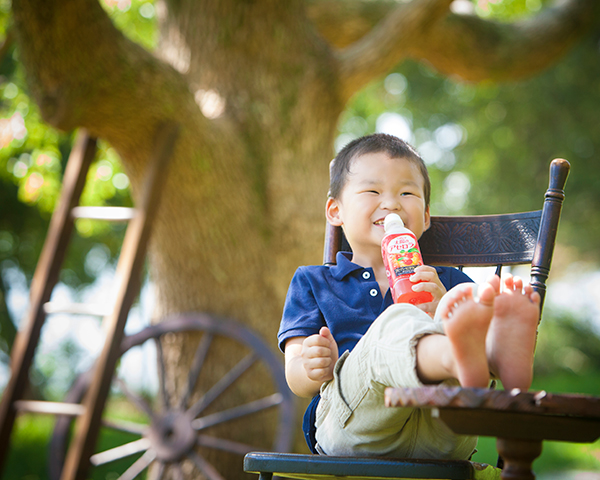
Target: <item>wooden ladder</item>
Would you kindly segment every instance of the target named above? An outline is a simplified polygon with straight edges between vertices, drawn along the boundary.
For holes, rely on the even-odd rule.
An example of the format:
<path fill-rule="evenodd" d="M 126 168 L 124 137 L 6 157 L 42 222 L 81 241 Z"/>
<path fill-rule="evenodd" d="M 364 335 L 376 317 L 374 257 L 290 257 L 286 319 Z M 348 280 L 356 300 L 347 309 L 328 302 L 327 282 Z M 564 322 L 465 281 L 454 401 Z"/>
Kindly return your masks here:
<path fill-rule="evenodd" d="M 167 166 L 173 150 L 179 129 L 175 123 L 165 123 L 158 128 L 152 153 L 149 160 L 139 203 L 134 210 L 121 207 L 78 207 L 88 171 L 96 152 L 96 140 L 81 130 L 67 163 L 61 196 L 51 219 L 48 232 L 32 282 L 30 292 L 30 308 L 15 341 L 11 356 L 11 375 L 0 402 L 0 473 L 6 458 L 12 430 L 18 412 L 26 412 L 67 415 L 77 417 L 75 430 L 62 472 L 61 480 L 84 480 L 99 430 L 101 418 L 118 358 L 125 325 L 130 308 L 140 289 L 142 269 L 153 220 L 158 209 L 161 191 L 164 185 Z M 47 313 L 56 310 L 49 301 L 53 289 L 56 285 L 76 218 L 89 218 L 113 221 L 129 220 L 116 271 L 117 291 L 116 300 L 112 313 L 104 316 L 103 323 L 106 340 L 96 365 L 92 382 L 82 404 L 30 401 L 23 399 L 29 380 L 29 372 Z M 82 312 L 88 310 L 84 304 L 71 310 Z"/>

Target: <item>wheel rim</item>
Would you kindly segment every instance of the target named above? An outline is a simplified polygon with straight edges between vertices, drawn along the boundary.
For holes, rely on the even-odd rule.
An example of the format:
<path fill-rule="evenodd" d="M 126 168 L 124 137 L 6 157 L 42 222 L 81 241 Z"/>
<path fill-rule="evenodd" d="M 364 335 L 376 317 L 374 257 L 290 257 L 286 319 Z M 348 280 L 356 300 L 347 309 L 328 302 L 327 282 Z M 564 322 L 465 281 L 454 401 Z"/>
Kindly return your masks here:
<path fill-rule="evenodd" d="M 195 448 L 218 450 L 243 455 L 249 451 L 266 450 L 233 440 L 212 435 L 207 432 L 213 427 L 274 408 L 278 408 L 278 424 L 271 447 L 275 451 L 290 451 L 293 439 L 294 397 L 287 386 L 281 362 L 264 341 L 247 328 L 229 319 L 201 313 L 191 313 L 174 316 L 125 338 L 122 344 L 121 355 L 151 340 L 156 346 L 158 389 L 154 403 L 150 402 L 115 375 L 113 381 L 126 399 L 149 420 L 147 424 L 120 420 L 103 420 L 103 427 L 131 435 L 136 439 L 94 454 L 89 461 L 96 466 L 107 465 L 142 453 L 118 478 L 124 480 L 137 478 L 152 465 L 152 478 L 161 478 L 168 470 L 173 478 L 183 478 L 183 461 L 188 463 L 210 480 L 222 480 L 221 473 Z M 172 398 L 166 387 L 167 376 L 161 339 L 167 335 L 199 331 L 202 336 L 196 348 L 183 391 L 179 398 Z M 224 337 L 242 345 L 250 351 L 198 398 L 193 398 L 194 388 L 206 365 L 207 356 L 215 339 Z M 211 411 L 229 388 L 241 379 L 245 372 L 258 363 L 267 368 L 275 393 L 222 410 Z M 58 416 L 50 445 L 50 478 L 58 480 L 66 452 L 72 419 Z M 79 377 L 65 400 L 73 403 L 81 401 L 91 378 L 91 370 Z"/>

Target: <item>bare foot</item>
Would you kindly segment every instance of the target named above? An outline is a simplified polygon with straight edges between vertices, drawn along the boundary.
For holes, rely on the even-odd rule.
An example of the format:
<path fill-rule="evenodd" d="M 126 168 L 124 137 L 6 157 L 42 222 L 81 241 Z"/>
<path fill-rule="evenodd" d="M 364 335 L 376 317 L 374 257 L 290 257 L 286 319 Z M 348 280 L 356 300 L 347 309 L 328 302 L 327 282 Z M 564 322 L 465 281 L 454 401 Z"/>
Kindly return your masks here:
<path fill-rule="evenodd" d="M 525 391 L 530 387 L 533 375 L 533 362 L 540 308 L 540 297 L 529 284 L 524 287 L 522 279 L 509 274 L 503 277 L 503 291 L 495 298 L 493 318 L 488 333 L 487 344 L 488 358 L 492 372 L 500 378 L 506 391 L 516 388 Z"/>
<path fill-rule="evenodd" d="M 485 388 L 489 382 L 489 370 L 486 351 L 486 337 L 493 313 L 494 300 L 500 283 L 495 284 L 485 283 L 477 289 L 477 285 L 468 283 L 458 285 L 447 292 L 438 307 L 444 326 L 445 332 L 450 342 L 456 369 L 456 374 L 461 386 Z M 474 288 L 478 293 L 478 298 L 474 298 L 473 293 Z"/>

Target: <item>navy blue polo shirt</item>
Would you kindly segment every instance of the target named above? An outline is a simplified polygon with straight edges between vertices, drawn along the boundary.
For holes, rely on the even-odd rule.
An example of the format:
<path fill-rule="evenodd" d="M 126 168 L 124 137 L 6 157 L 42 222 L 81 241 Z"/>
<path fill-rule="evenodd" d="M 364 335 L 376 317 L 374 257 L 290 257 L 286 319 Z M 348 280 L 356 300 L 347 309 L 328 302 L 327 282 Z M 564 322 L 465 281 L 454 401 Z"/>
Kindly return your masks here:
<path fill-rule="evenodd" d="M 352 254 L 348 252 L 339 252 L 336 258 L 337 264 L 330 266 L 305 266 L 298 268 L 292 280 L 288 291 L 278 336 L 279 347 L 283 351 L 287 340 L 294 337 L 306 337 L 318 333 L 321 327 L 328 326 L 337 343 L 340 357 L 346 350 L 351 350 L 366 332 L 373 321 L 389 306 L 393 304 L 390 289 L 382 296 L 372 268 L 364 268 L 350 261 Z M 307 442 L 311 450 L 315 453 L 315 419 L 316 409 L 320 396 L 316 395 L 312 400 L 304 416 L 303 428 Z M 435 267 L 441 282 L 447 290 L 458 284 L 472 281 L 467 275 L 455 268 L 447 267 Z"/>

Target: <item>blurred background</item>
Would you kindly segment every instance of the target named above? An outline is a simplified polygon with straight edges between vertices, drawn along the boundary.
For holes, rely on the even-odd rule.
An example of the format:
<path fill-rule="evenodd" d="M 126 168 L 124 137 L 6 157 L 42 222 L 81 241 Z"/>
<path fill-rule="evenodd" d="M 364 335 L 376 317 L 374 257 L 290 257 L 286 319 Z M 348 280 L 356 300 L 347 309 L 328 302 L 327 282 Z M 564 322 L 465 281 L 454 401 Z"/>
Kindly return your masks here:
<path fill-rule="evenodd" d="M 573 166 L 566 188 L 566 196 L 537 351 L 534 389 L 600 395 L 600 170 L 600 30 L 596 27 L 559 62 L 535 77 L 520 82 L 468 84 L 440 75 L 423 63 L 407 61 L 379 81 L 373 82 L 352 98 L 339 122 L 336 150 L 357 137 L 374 132 L 393 133 L 417 147 L 428 165 L 433 185 L 432 214 L 486 214 L 539 209 L 547 186 L 549 162 L 556 157 L 566 158 Z M 43 123 L 35 103 L 30 98 L 18 51 L 10 40 L 10 0 L 0 0 L 0 38 L 7 38 L 0 59 L 0 389 L 7 383 L 9 354 L 20 320 L 28 307 L 28 288 L 60 189 L 62 176 L 75 134 L 59 132 Z M 63 399 L 76 375 L 89 368 L 102 343 L 97 318 L 69 319 L 57 315 L 49 318 L 36 359 L 33 380 L 36 397 L 57 400 Z M 111 280 L 125 227 L 80 219 L 54 300 L 104 302 L 111 294 Z M 541 458 L 537 460 L 534 469 L 542 480 L 600 478 L 600 451 L 600 443 L 580 445 L 546 442 Z M 131 205 L 129 182 L 113 149 L 101 141 L 99 157 L 92 167 L 82 203 L 92 205 Z M 102 0 L 103 5 L 119 29 L 135 41 L 152 50 L 157 40 L 156 7 L 152 1 L 130 0 Z M 53 419 L 22 417 L 14 434 L 19 448 L 13 451 L 5 478 L 47 479 L 42 460 L 38 471 L 24 473 L 20 467 L 33 453 L 43 454 Z M 465 3 L 475 14 L 502 22 L 534 16 L 547 2 L 540 0 L 476 0 Z M 127 332 L 136 332 L 148 323 L 153 306 L 152 283 L 147 280 L 128 322 Z M 121 360 L 132 382 L 152 375 L 153 363 L 139 357 Z M 476 461 L 495 463 L 494 440 L 481 439 Z M 212 103 L 206 100 L 205 109 L 219 109 L 218 99 Z"/>

